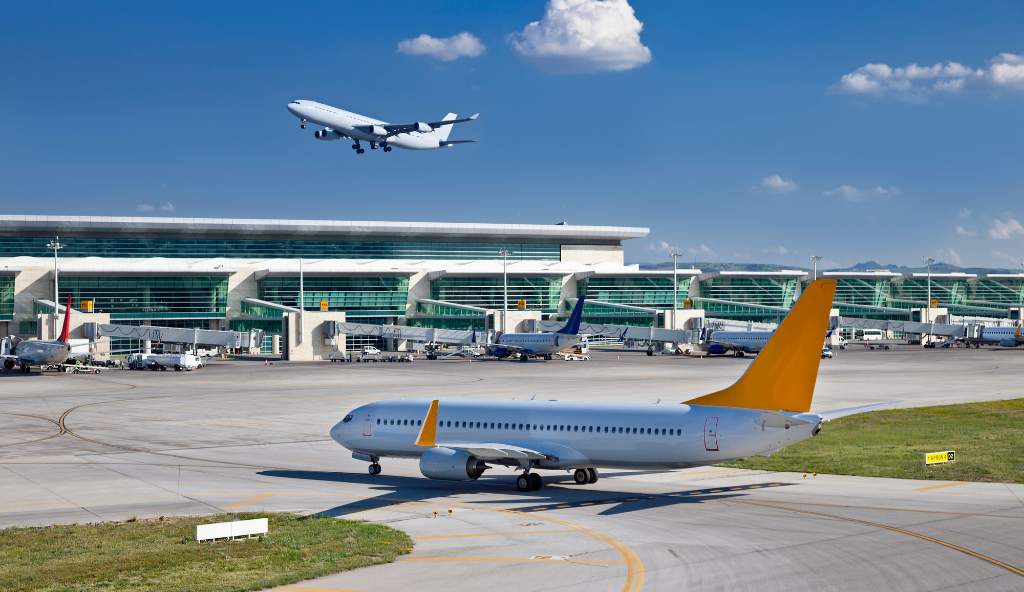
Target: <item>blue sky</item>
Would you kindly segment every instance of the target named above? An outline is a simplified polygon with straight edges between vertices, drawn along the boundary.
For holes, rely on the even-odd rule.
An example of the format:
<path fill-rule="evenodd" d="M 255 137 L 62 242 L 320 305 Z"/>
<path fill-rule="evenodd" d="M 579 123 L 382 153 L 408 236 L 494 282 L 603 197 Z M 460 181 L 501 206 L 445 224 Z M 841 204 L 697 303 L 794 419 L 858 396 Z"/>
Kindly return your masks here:
<path fill-rule="evenodd" d="M 630 242 L 628 261 L 664 260 L 662 244 L 684 249 L 687 259 L 803 263 L 815 252 L 835 266 L 862 260 L 914 264 L 927 255 L 962 265 L 1010 265 L 1024 255 L 1024 4 L 1017 2 L 668 2 L 632 0 L 620 23 L 587 0 L 536 1 L 249 3 L 17 3 L 6 7 L 0 30 L 0 213 L 274 217 L 639 225 L 652 228 L 650 239 Z M 295 98 L 314 99 L 390 121 L 419 121 L 452 112 L 483 114 L 452 135 L 481 142 L 444 151 L 353 154 L 344 142 L 318 143 L 284 109 Z M 425 34 L 442 39 L 462 32 L 470 33 L 486 49 L 453 60 L 398 52 L 399 42 Z M 579 49 L 557 34 L 570 21 L 597 40 L 596 49 Z"/>

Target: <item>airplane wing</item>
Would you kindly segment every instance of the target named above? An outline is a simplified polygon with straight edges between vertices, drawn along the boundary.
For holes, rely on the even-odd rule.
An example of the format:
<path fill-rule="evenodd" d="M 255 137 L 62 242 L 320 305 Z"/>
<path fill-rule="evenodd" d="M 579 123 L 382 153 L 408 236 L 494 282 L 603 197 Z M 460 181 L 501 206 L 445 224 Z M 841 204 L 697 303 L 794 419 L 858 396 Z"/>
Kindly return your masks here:
<path fill-rule="evenodd" d="M 446 140 L 440 142 L 440 146 L 443 147 L 451 146 L 459 144 L 474 143 L 477 141 L 475 140 Z"/>
<path fill-rule="evenodd" d="M 479 116 L 479 112 L 470 116 L 463 118 L 459 118 L 447 121 L 439 121 L 425 122 L 432 130 L 424 130 L 419 127 L 421 122 L 406 124 L 384 124 L 380 126 L 387 130 L 387 137 L 415 131 L 431 131 L 443 126 L 448 125 L 476 120 Z"/>
<path fill-rule="evenodd" d="M 544 452 L 520 446 L 502 443 L 487 443 L 457 442 L 453 443 L 437 442 L 436 446 L 459 450 L 463 450 L 475 457 L 487 461 L 514 460 L 542 460 L 557 461 L 558 457 Z"/>

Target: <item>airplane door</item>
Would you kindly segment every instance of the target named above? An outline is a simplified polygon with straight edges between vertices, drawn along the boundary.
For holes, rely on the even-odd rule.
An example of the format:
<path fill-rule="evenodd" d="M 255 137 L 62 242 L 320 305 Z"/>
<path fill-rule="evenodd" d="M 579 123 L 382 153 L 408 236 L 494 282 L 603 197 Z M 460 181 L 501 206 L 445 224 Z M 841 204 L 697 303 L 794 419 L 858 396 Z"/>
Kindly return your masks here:
<path fill-rule="evenodd" d="M 363 437 L 371 437 L 373 433 L 373 418 L 372 414 L 367 414 L 365 417 L 363 427 Z"/>
<path fill-rule="evenodd" d="M 704 443 L 706 451 L 719 451 L 718 438 L 717 440 L 718 417 L 707 417 L 705 421 L 704 436 Z"/>

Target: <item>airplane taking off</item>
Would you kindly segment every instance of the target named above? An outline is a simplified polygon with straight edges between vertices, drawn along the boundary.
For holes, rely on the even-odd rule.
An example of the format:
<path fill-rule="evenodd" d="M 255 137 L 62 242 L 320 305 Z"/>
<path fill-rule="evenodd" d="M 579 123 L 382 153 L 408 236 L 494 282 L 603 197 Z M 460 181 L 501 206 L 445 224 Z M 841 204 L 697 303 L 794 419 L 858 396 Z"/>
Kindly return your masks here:
<path fill-rule="evenodd" d="M 706 465 L 757 454 L 767 454 L 819 433 L 822 422 L 881 406 L 876 404 L 824 413 L 809 413 L 820 360 L 822 336 L 826 330 L 837 281 L 817 279 L 802 295 L 761 353 L 736 383 L 722 390 L 678 404 L 599 403 L 547 401 L 409 400 L 380 401 L 355 408 L 330 430 L 331 438 L 352 452 L 355 459 L 369 462 L 370 475 L 381 473 L 381 457 L 419 458 L 420 472 L 428 478 L 447 480 L 475 480 L 495 464 L 523 471 L 515 482 L 520 491 L 538 490 L 543 483 L 534 469 L 571 470 L 577 484 L 595 483 L 598 478 L 597 468 L 668 469 Z"/>
<path fill-rule="evenodd" d="M 584 298 L 579 298 L 565 325 L 559 331 L 552 333 L 506 333 L 499 336 L 497 342 L 486 346 L 488 353 L 499 358 L 504 358 L 516 355 L 522 361 L 528 361 L 531 356 L 541 356 L 549 361 L 556 352 L 579 344 L 581 340 L 579 333 L 584 303 Z"/>
<path fill-rule="evenodd" d="M 459 144 L 476 142 L 473 140 L 447 140 L 454 124 L 475 120 L 479 113 L 460 119 L 455 113 L 449 113 L 440 121 L 426 122 L 422 121 L 406 124 L 393 124 L 310 100 L 294 100 L 287 105 L 287 109 L 300 120 L 300 128 L 305 129 L 308 122 L 324 127 L 314 132 L 314 137 L 319 140 L 328 141 L 348 138 L 353 140 L 352 149 L 359 154 L 365 153 L 359 141 L 369 142 L 371 150 L 379 148 L 388 153 L 395 147 L 417 150 L 424 150 L 450 147 Z"/>
<path fill-rule="evenodd" d="M 30 372 L 32 366 L 41 366 L 60 365 L 66 362 L 71 353 L 71 347 L 68 339 L 70 326 L 71 306 L 71 298 L 69 294 L 65 310 L 62 332 L 57 340 L 21 340 L 16 342 L 11 353 L 3 355 L 3 365 L 6 370 L 11 370 L 17 364 L 24 373 Z"/>

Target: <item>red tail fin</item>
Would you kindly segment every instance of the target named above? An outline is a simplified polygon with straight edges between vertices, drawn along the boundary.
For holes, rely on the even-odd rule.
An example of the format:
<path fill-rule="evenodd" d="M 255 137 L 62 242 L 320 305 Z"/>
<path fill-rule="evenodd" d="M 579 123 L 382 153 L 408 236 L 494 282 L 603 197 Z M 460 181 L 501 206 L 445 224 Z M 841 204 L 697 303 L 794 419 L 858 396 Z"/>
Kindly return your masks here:
<path fill-rule="evenodd" d="M 72 299 L 69 293 L 67 300 L 62 331 L 58 340 L 67 343 L 68 341 L 70 325 L 71 305 Z"/>

